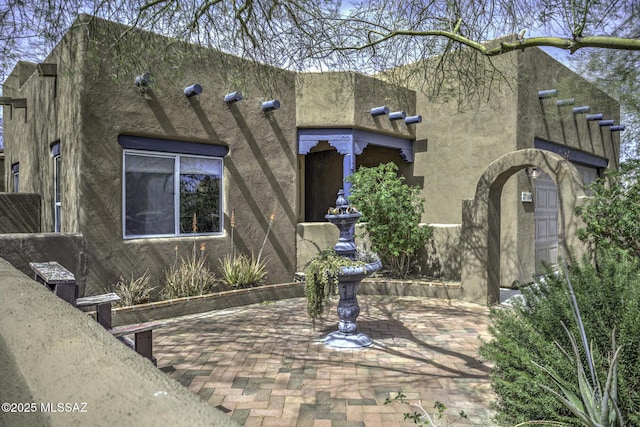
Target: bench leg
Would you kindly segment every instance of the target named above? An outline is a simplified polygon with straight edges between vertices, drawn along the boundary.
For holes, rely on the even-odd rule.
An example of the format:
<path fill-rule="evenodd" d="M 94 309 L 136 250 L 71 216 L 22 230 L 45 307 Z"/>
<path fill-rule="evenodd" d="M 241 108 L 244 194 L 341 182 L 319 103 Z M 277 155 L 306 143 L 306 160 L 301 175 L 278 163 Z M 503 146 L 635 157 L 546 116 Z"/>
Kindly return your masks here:
<path fill-rule="evenodd" d="M 77 298 L 77 289 L 76 285 L 65 285 L 59 284 L 55 286 L 55 294 L 62 299 L 66 301 L 75 306 L 75 302 Z"/>
<path fill-rule="evenodd" d="M 96 319 L 100 325 L 107 329 L 111 329 L 112 325 L 112 318 L 111 303 L 106 303 L 104 304 L 98 304 L 96 310 Z"/>
<path fill-rule="evenodd" d="M 136 352 L 154 362 L 153 354 L 152 349 L 152 329 L 147 331 L 141 332 L 135 334 L 135 340 Z"/>

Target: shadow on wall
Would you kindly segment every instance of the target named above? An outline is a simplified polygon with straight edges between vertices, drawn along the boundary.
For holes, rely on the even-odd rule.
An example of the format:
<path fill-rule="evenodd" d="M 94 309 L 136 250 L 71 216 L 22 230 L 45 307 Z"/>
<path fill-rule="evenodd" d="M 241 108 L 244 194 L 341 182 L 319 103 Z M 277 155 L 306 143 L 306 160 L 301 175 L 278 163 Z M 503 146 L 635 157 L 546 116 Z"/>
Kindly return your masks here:
<path fill-rule="evenodd" d="M 233 105 L 231 111 L 244 137 L 248 147 L 253 155 L 264 178 L 260 181 L 272 189 L 270 193 L 274 195 L 277 201 L 277 205 L 284 211 L 284 216 L 287 221 L 286 229 L 295 229 L 297 221 L 296 214 L 288 196 L 283 188 L 279 183 L 278 177 L 273 172 L 274 168 L 268 163 L 266 158 L 243 116 Z M 225 160 L 225 165 L 233 178 L 233 182 L 239 189 L 249 207 L 250 211 L 256 213 L 255 219 L 265 235 L 269 226 L 269 211 L 265 212 L 266 207 L 257 200 L 256 194 L 263 186 L 257 186 L 251 189 L 247 182 L 247 177 L 242 175 L 237 165 L 231 157 Z M 289 251 L 285 250 L 285 245 L 278 238 L 278 233 L 270 233 L 268 238 L 278 259 L 288 272 L 293 272 L 294 267 Z M 280 135 L 276 135 L 290 164 L 295 156 L 280 131 Z M 250 249 L 245 241 L 241 241 L 238 247 L 248 253 L 254 249 L 252 244 Z M 266 119 L 272 122 L 271 126 L 275 130 L 279 129 L 275 118 L 269 116 Z M 256 214 L 264 211 L 264 215 Z M 295 164 L 295 158 L 292 163 Z"/>
<path fill-rule="evenodd" d="M 86 255 L 84 237 L 80 234 L 65 234 L 57 233 L 31 234 L 22 233 L 18 234 L 0 234 L 0 256 L 18 270 L 29 277 L 33 277 L 33 272 L 29 266 L 29 262 L 39 262 L 56 261 L 74 274 L 79 287 L 80 295 L 84 295 L 86 279 Z"/>
<path fill-rule="evenodd" d="M 0 234 L 7 233 L 41 233 L 41 196 L 38 194 L 16 193 L 0 193 Z"/>
<path fill-rule="evenodd" d="M 420 253 L 419 258 L 418 273 L 424 276 L 451 281 L 460 281 L 461 277 L 461 260 L 460 239 L 461 225 L 457 224 L 437 224 L 431 225 L 433 228 L 433 235 L 429 242 L 427 247 Z"/>

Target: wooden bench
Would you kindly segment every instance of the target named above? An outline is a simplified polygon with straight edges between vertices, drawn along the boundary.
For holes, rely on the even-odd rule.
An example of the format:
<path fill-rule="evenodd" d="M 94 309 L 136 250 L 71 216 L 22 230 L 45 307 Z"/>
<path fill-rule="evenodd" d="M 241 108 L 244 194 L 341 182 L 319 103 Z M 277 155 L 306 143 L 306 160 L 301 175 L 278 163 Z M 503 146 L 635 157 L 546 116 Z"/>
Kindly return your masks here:
<path fill-rule="evenodd" d="M 109 332 L 114 336 L 133 349 L 142 356 L 148 359 L 157 367 L 157 362 L 153 355 L 153 330 L 166 326 L 166 323 L 159 321 L 154 321 L 150 322 L 120 326 L 109 329 Z M 127 339 L 126 335 L 130 335 L 134 335 L 134 341 Z"/>
<path fill-rule="evenodd" d="M 75 303 L 76 307 L 87 307 L 96 306 L 96 319 L 98 323 L 107 329 L 111 329 L 112 325 L 112 319 L 111 304 L 115 302 L 120 301 L 120 297 L 114 293 L 107 293 L 109 294 L 98 295 L 80 298 L 76 299 Z"/>
<path fill-rule="evenodd" d="M 29 265 L 35 274 L 35 281 L 45 285 L 59 297 L 73 305 L 78 297 L 78 287 L 75 280 L 75 276 L 68 270 L 55 261 L 48 262 L 30 262 Z"/>
<path fill-rule="evenodd" d="M 143 356 L 150 360 L 157 366 L 156 360 L 153 356 L 152 335 L 153 330 L 165 326 L 164 322 L 150 322 L 112 327 L 112 315 L 111 304 L 120 300 L 119 296 L 114 293 L 78 298 L 78 287 L 73 274 L 57 262 L 52 261 L 48 262 L 32 262 L 28 264 L 34 272 L 36 281 L 45 285 L 58 296 L 78 308 L 96 306 L 96 321 L 114 336 Z M 134 340 L 129 339 L 126 335 L 134 335 Z"/>

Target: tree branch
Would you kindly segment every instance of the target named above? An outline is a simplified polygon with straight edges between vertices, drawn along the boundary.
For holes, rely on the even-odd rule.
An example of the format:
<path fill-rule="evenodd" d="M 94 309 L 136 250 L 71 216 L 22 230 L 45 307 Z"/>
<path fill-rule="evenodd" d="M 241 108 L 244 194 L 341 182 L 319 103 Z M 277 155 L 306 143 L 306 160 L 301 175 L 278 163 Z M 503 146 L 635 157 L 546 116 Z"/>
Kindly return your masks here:
<path fill-rule="evenodd" d="M 589 36 L 572 39 L 560 37 L 537 37 L 510 42 L 502 42 L 495 47 L 469 39 L 455 32 L 438 30 L 424 31 L 418 31 L 396 30 L 388 33 L 363 45 L 352 47 L 337 47 L 336 50 L 363 50 L 374 47 L 397 37 L 444 37 L 476 50 L 486 56 L 495 56 L 518 50 L 523 50 L 527 48 L 544 46 L 567 50 L 573 53 L 579 49 L 588 47 L 624 50 L 640 50 L 640 39 L 633 39 L 604 36 Z"/>

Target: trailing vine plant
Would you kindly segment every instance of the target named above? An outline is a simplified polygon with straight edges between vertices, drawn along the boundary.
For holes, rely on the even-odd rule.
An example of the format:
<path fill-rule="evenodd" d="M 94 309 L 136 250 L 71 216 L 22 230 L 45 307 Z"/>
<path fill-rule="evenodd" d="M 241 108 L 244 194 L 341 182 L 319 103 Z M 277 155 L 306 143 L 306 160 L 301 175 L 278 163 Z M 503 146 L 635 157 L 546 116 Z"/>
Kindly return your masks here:
<path fill-rule="evenodd" d="M 336 292 L 338 281 L 338 275 L 342 267 L 357 266 L 363 266 L 365 263 L 361 261 L 353 261 L 348 258 L 341 256 L 332 248 L 320 252 L 312 258 L 305 270 L 305 294 L 307 301 L 307 312 L 309 316 L 313 321 L 315 327 L 315 320 L 322 317 L 326 304 Z"/>

